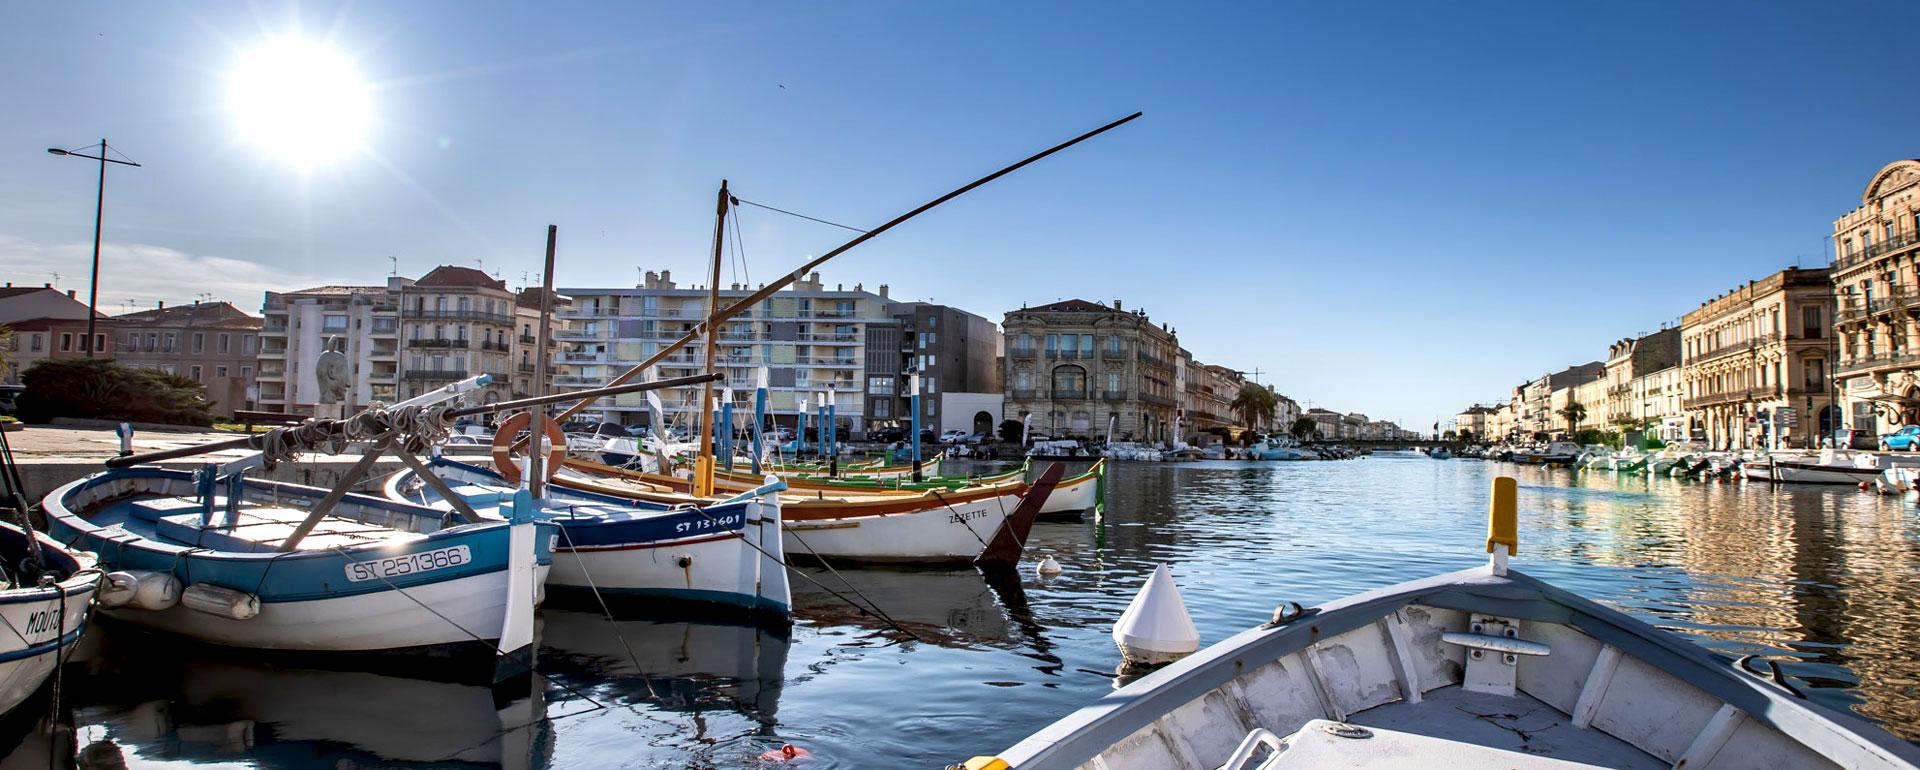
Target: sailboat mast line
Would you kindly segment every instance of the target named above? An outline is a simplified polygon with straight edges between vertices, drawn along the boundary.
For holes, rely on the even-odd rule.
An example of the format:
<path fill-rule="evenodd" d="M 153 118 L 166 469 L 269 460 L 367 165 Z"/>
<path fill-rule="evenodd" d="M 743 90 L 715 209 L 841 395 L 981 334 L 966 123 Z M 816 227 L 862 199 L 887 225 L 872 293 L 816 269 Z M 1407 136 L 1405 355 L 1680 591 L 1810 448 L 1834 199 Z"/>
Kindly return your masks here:
<path fill-rule="evenodd" d="M 932 200 L 856 237 L 851 240 L 773 281 L 700 324 L 677 340 L 664 346 L 653 355 L 614 378 L 609 385 L 625 383 L 701 337 L 707 324 L 722 322 L 766 299 L 832 258 L 853 248 L 926 211 L 1022 168 L 1140 117 L 1144 113 L 1136 112 L 1047 149 Z M 564 421 L 589 406 L 590 402 L 582 401 L 562 412 L 556 419 Z"/>

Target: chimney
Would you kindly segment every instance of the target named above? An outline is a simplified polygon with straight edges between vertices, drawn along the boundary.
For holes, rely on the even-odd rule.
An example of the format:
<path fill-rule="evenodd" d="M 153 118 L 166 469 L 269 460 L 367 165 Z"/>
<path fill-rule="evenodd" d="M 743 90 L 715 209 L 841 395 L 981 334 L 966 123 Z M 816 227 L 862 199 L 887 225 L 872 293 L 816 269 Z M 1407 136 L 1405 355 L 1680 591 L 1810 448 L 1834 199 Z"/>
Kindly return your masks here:
<path fill-rule="evenodd" d="M 673 285 L 670 276 L 670 271 L 664 270 L 660 271 L 659 280 L 660 282 L 657 288 L 668 289 L 672 289 Z"/>
<path fill-rule="evenodd" d="M 889 297 L 889 285 L 885 284 L 878 285 L 878 295 L 884 299 Z"/>
<path fill-rule="evenodd" d="M 49 282 L 43 284 L 43 288 L 52 288 L 51 283 Z"/>
<path fill-rule="evenodd" d="M 1123 310 L 1123 305 L 1121 300 L 1115 299 L 1113 302 L 1113 307 L 1116 311 Z"/>
<path fill-rule="evenodd" d="M 844 284 L 840 283 L 836 283 L 836 292 L 840 292 L 844 291 Z"/>
<path fill-rule="evenodd" d="M 164 309 L 165 307 L 164 300 L 158 300 L 157 303 L 157 309 Z"/>
<path fill-rule="evenodd" d="M 67 296 L 71 299 L 77 299 L 76 294 L 76 290 L 70 288 L 67 292 Z"/>
<path fill-rule="evenodd" d="M 642 288 L 651 289 L 657 287 L 658 279 L 658 273 L 654 271 L 646 271 L 644 275 L 644 282 Z"/>

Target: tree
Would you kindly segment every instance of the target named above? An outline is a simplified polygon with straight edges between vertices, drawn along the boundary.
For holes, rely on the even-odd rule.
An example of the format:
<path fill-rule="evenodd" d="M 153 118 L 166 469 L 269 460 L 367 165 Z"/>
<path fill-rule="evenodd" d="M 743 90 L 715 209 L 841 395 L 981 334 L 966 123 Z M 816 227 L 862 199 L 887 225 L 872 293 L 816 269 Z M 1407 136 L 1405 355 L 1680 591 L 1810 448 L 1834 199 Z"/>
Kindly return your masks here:
<path fill-rule="evenodd" d="M 1569 437 L 1578 432 L 1578 426 L 1587 414 L 1587 408 L 1575 401 L 1570 401 L 1567 405 L 1557 412 L 1558 414 L 1567 420 L 1567 432 Z"/>
<path fill-rule="evenodd" d="M 210 426 L 213 420 L 212 403 L 207 400 L 204 386 L 196 380 L 156 370 L 123 366 L 108 359 L 63 359 L 39 361 L 22 375 L 25 391 L 19 398 L 18 413 L 22 422 L 45 423 L 56 417 L 110 419 L 171 424 Z"/>
<path fill-rule="evenodd" d="M 1477 438 L 1471 430 L 1464 429 L 1459 431 L 1458 436 L 1458 440 L 1464 444 L 1474 444 Z"/>
<path fill-rule="evenodd" d="M 999 425 L 998 433 L 1001 440 L 1010 443 L 1018 443 L 1022 440 L 1023 424 L 1020 420 L 1006 419 Z"/>
<path fill-rule="evenodd" d="M 1318 434 L 1317 423 L 1311 418 L 1302 416 L 1296 419 L 1289 428 L 1288 432 L 1298 440 L 1303 441 Z"/>
<path fill-rule="evenodd" d="M 1457 440 L 1459 435 L 1456 431 L 1450 429 L 1443 432 L 1441 438 L 1447 442 L 1453 442 Z"/>
<path fill-rule="evenodd" d="M 1257 430 L 1275 418 L 1278 400 L 1273 391 L 1257 383 L 1246 383 L 1228 407 L 1249 427 Z"/>

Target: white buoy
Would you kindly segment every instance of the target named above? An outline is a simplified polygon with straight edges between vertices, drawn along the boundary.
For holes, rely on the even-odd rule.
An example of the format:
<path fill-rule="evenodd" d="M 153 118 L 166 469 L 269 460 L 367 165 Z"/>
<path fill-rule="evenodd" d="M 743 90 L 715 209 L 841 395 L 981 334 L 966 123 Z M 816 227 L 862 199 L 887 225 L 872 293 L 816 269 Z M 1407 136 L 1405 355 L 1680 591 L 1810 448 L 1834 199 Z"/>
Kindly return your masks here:
<path fill-rule="evenodd" d="M 1169 663 L 1195 652 L 1199 646 L 1199 636 L 1169 571 L 1165 565 L 1159 565 L 1116 623 L 1111 634 L 1125 661 L 1132 664 L 1159 665 Z"/>
<path fill-rule="evenodd" d="M 1037 574 L 1041 576 L 1050 576 L 1060 574 L 1063 570 L 1060 564 L 1051 555 L 1047 555 L 1040 561 L 1036 567 Z"/>

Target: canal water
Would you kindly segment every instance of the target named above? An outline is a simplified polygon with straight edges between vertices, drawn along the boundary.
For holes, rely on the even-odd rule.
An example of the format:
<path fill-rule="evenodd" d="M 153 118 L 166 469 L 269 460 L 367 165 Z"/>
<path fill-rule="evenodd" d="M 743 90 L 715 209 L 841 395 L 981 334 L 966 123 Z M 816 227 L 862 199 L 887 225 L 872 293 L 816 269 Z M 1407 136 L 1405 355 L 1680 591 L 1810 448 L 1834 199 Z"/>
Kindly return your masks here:
<path fill-rule="evenodd" d="M 1520 478 L 1522 540 L 1516 566 L 1733 656 L 1754 653 L 1778 657 L 1815 699 L 1877 719 L 1908 740 L 1920 739 L 1920 530 L 1910 504 L 1849 489 L 1618 477 L 1466 460 L 1435 461 L 1407 452 L 1333 462 L 1120 464 L 1113 468 L 1107 520 L 1038 525 L 1021 575 L 992 584 L 974 571 L 814 570 L 796 582 L 797 623 L 787 635 L 715 623 L 674 622 L 553 608 L 542 610 L 541 684 L 532 696 L 501 702 L 484 688 L 438 681 L 425 666 L 379 673 L 235 659 L 102 624 L 61 678 L 58 725 L 15 718 L 0 736 L 4 768 L 48 766 L 363 770 L 369 768 L 766 768 L 762 754 L 789 743 L 810 753 L 791 768 L 933 768 L 998 749 L 1111 690 L 1117 659 L 1109 627 L 1156 564 L 1169 565 L 1206 644 L 1262 622 L 1281 601 L 1306 604 L 1482 562 L 1487 488 L 1497 473 Z M 1065 572 L 1043 581 L 1030 568 L 1038 554 L 1054 554 Z M 880 613 L 857 611 L 834 594 L 871 602 Z"/>

